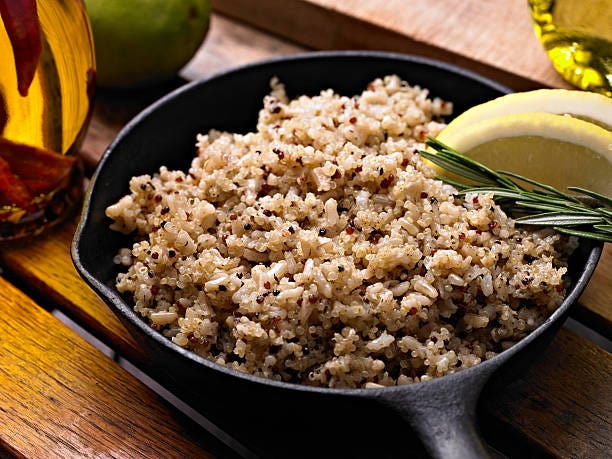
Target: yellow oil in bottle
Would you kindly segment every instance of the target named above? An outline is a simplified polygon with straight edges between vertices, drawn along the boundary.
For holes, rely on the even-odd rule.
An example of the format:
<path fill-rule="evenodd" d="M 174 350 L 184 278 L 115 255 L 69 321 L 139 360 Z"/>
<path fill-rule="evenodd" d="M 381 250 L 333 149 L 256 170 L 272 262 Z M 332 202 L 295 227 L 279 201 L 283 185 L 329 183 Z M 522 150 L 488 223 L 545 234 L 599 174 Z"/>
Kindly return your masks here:
<path fill-rule="evenodd" d="M 53 153 L 70 156 L 75 155 L 81 144 L 91 113 L 95 83 L 95 61 L 92 37 L 89 21 L 82 0 L 36 0 L 36 7 L 41 33 L 42 49 L 33 79 L 25 96 L 18 91 L 18 80 L 14 52 L 4 21 L 0 22 L 0 140 L 4 142 L 2 149 L 10 148 L 11 143 L 43 148 Z M 50 190 L 43 187 L 34 188 L 33 205 L 23 206 L 18 205 L 0 191 L 0 241 L 16 239 L 38 233 L 61 220 L 80 198 L 82 193 L 82 168 L 79 161 L 75 161 L 69 176 L 57 183 L 57 187 Z M 18 170 L 24 168 L 28 158 L 20 157 L 29 154 L 27 149 L 16 148 L 4 155 L 20 165 L 13 167 L 14 178 L 20 179 Z M 54 161 L 52 155 L 31 157 L 31 161 L 45 160 L 43 166 L 53 167 Z M 36 177 L 28 177 L 29 183 L 35 183 Z"/>
<path fill-rule="evenodd" d="M 537 36 L 543 45 L 557 72 L 569 83 L 581 89 L 599 92 L 612 98 L 612 2 L 608 0 L 529 0 L 529 5 Z"/>

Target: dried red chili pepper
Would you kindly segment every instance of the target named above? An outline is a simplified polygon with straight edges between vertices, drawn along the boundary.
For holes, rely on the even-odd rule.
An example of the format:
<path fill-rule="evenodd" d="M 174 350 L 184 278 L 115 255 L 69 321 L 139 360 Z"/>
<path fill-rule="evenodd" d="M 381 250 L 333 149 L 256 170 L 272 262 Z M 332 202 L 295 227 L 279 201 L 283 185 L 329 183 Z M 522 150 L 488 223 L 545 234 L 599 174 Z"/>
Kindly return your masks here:
<path fill-rule="evenodd" d="M 0 156 L 8 165 L 8 172 L 3 170 L 0 174 L 9 174 L 18 176 L 34 195 L 49 192 L 65 184 L 75 166 L 76 158 L 63 155 L 44 149 L 14 142 L 0 138 Z M 6 197 L 9 196 L 2 190 Z"/>
<path fill-rule="evenodd" d="M 41 28 L 37 13 L 36 0 L 0 0 L 0 14 L 4 23 L 13 50 L 17 75 L 18 89 L 21 96 L 27 96 L 29 88 L 34 77 L 42 49 L 42 41 Z"/>
<path fill-rule="evenodd" d="M 16 175 L 12 173 L 9 163 L 0 156 L 0 191 L 10 203 L 28 211 L 29 212 L 33 212 L 34 208 L 32 204 L 32 196 L 26 185 Z"/>

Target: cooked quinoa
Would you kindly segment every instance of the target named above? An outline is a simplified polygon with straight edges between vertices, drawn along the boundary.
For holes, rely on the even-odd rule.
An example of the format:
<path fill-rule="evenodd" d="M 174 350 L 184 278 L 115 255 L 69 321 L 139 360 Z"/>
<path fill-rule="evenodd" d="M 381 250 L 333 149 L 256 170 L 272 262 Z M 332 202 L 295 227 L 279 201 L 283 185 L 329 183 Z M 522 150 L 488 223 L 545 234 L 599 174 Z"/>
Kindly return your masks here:
<path fill-rule="evenodd" d="M 256 131 L 244 135 L 214 131 L 197 137 L 197 154 L 187 172 L 161 168 L 157 174 L 134 177 L 130 182 L 130 193 L 106 209 L 114 230 L 136 235 L 136 242 L 116 255 L 115 262 L 123 266 L 115 284 L 145 320 L 173 342 L 219 364 L 266 378 L 325 387 L 377 387 L 420 382 L 471 367 L 511 346 L 544 321 L 562 303 L 566 269 L 559 235 L 549 230 L 528 231 L 517 226 L 486 193 L 458 198 L 456 188 L 432 178 L 435 173 L 417 154 L 426 135 L 435 136 L 445 125 L 442 118 L 452 112 L 452 105 L 393 75 L 372 81 L 360 95 L 348 98 L 327 89 L 316 96 L 288 100 L 283 85 L 275 80 L 260 112 Z"/>

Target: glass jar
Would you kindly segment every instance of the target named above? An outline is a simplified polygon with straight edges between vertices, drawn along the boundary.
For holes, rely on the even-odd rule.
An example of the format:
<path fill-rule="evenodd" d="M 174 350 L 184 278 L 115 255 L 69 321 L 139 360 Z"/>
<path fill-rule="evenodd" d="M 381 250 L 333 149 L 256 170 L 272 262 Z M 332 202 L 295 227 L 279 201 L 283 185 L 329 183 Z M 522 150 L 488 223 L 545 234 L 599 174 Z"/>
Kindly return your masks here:
<path fill-rule="evenodd" d="M 612 3 L 608 0 L 529 0 L 528 2 L 537 37 L 542 44 L 558 73 L 571 84 L 581 89 L 598 92 L 612 98 Z"/>
<path fill-rule="evenodd" d="M 88 17 L 82 0 L 0 0 L 0 242 L 36 235 L 63 219 L 80 200 L 83 192 L 83 166 L 77 155 L 91 116 L 95 85 L 95 59 L 92 35 Z"/>

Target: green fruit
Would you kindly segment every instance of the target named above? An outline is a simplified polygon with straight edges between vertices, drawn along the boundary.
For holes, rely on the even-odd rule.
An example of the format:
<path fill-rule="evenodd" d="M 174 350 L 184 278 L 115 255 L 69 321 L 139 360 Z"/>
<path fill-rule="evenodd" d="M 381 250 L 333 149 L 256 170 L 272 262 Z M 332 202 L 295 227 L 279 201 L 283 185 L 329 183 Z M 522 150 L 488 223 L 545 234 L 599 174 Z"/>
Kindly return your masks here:
<path fill-rule="evenodd" d="M 84 0 L 90 20 L 94 38 L 97 69 L 97 82 L 100 86 L 119 87 L 143 86 L 173 77 L 193 56 L 202 43 L 208 30 L 210 18 L 210 0 Z"/>

